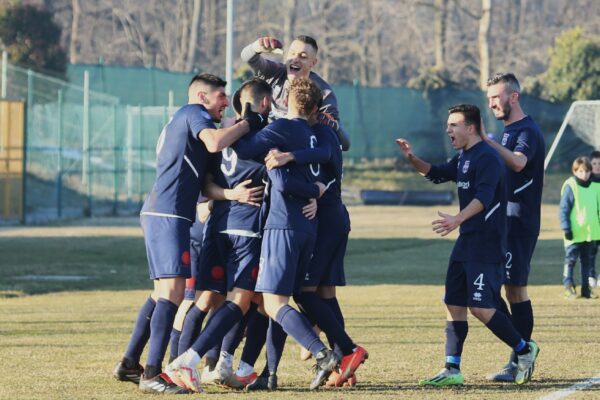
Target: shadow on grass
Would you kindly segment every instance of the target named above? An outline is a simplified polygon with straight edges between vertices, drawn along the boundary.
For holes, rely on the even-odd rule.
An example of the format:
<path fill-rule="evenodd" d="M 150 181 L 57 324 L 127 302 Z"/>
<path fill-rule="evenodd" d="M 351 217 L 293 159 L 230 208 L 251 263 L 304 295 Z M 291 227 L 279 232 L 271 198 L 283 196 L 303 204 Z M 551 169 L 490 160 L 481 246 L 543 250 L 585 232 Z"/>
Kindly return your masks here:
<path fill-rule="evenodd" d="M 65 291 L 94 290 L 118 290 L 151 289 L 152 284 L 148 277 L 145 248 L 142 237 L 124 236 L 101 236 L 97 237 L 18 237 L 0 238 L 0 297 L 13 297 L 19 294 L 36 294 Z M 448 259 L 453 243 L 447 240 L 434 239 L 350 239 L 345 260 L 348 285 L 402 284 L 407 285 L 443 285 Z M 530 284 L 560 284 L 561 267 L 563 254 L 562 240 L 540 240 L 536 250 Z"/>

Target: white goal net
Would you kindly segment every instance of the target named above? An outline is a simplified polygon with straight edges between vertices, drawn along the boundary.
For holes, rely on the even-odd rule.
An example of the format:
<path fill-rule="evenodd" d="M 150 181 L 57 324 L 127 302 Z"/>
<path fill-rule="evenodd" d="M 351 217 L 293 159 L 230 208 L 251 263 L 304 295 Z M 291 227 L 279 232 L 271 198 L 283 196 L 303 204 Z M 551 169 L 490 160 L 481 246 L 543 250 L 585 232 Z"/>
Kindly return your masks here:
<path fill-rule="evenodd" d="M 600 100 L 592 100 L 590 101 L 576 101 L 571 105 L 546 157 L 544 167 L 547 168 L 553 156 L 562 137 L 566 131 L 570 130 L 585 143 L 591 146 L 595 149 L 600 149 Z"/>

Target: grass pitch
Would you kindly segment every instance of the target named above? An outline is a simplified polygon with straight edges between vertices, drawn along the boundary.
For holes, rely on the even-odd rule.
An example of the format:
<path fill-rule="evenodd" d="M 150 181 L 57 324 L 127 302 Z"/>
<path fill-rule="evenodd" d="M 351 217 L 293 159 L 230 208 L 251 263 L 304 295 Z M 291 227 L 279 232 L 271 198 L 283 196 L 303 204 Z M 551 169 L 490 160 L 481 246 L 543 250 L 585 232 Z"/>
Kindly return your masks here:
<path fill-rule="evenodd" d="M 338 291 L 349 334 L 370 351 L 370 358 L 358 372 L 358 387 L 308 392 L 312 362 L 299 362 L 298 348 L 290 338 L 278 373 L 281 389 L 273 393 L 243 393 L 208 387 L 206 398 L 283 399 L 309 398 L 332 399 L 534 399 L 600 374 L 597 355 L 600 326 L 600 300 L 563 300 L 561 284 L 563 251 L 556 207 L 544 206 L 541 236 L 534 257 L 530 291 L 536 316 L 535 337 L 542 348 L 533 381 L 525 386 L 488 383 L 484 374 L 496 370 L 505 363 L 509 350 L 474 318 L 470 318 L 470 329 L 463 356 L 464 388 L 422 388 L 417 385 L 418 380 L 436 373 L 443 366 L 444 334 L 443 279 L 455 235 L 447 239 L 437 238 L 429 227 L 438 210 L 456 212 L 454 207 L 351 207 L 352 231 L 346 259 L 349 286 Z M 142 235 L 137 219 L 107 219 L 75 222 L 56 226 L 0 228 L 0 355 L 0 399 L 32 398 L 81 399 L 147 398 L 133 384 L 116 382 L 110 372 L 125 348 L 137 311 L 152 287 L 147 275 Z M 600 398 L 597 385 L 576 393 L 568 399 Z M 256 369 L 261 370 L 265 359 L 261 355 Z"/>

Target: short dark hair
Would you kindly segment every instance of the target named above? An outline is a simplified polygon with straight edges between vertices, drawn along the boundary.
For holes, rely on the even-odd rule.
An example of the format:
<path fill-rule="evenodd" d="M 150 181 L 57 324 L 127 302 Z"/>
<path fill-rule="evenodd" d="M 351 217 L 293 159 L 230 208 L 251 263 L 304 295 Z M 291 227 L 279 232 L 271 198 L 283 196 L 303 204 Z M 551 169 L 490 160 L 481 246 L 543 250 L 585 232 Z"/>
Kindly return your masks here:
<path fill-rule="evenodd" d="M 203 74 L 198 74 L 193 77 L 190 82 L 188 86 L 189 87 L 196 83 L 202 83 L 208 86 L 215 88 L 225 87 L 228 83 L 226 81 L 215 75 L 207 73 L 201 73 Z"/>
<path fill-rule="evenodd" d="M 591 152 L 589 158 L 592 159 L 599 159 L 600 157 L 600 151 L 596 150 L 595 150 Z"/>
<path fill-rule="evenodd" d="M 582 166 L 584 166 L 586 171 L 592 171 L 592 168 L 591 163 L 588 157 L 581 156 L 576 158 L 573 162 L 572 167 L 572 172 L 574 173 Z"/>
<path fill-rule="evenodd" d="M 463 115 L 466 125 L 474 125 L 478 134 L 482 133 L 481 132 L 481 117 L 479 108 L 477 106 L 468 104 L 460 104 L 452 106 L 448 110 L 448 115 L 456 113 L 459 113 Z"/>
<path fill-rule="evenodd" d="M 300 41 L 313 47 L 316 54 L 318 51 L 318 47 L 317 43 L 315 39 L 309 36 L 305 35 L 299 35 L 294 39 Z"/>
<path fill-rule="evenodd" d="M 505 83 L 506 87 L 510 90 L 511 93 L 514 92 L 520 93 L 521 89 L 520 90 L 520 85 L 516 77 L 513 73 L 497 73 L 488 79 L 487 84 L 488 87 L 499 83 Z"/>
<path fill-rule="evenodd" d="M 262 79 L 257 77 L 253 77 L 242 84 L 238 90 L 234 93 L 232 102 L 234 110 L 239 114 L 243 113 L 242 112 L 241 96 L 242 92 L 249 91 L 251 99 L 257 100 L 261 99 L 266 96 L 272 96 L 272 88 L 267 82 Z"/>
<path fill-rule="evenodd" d="M 322 91 L 315 82 L 307 78 L 296 78 L 289 84 L 289 96 L 293 96 L 299 109 L 299 112 L 305 115 L 309 115 L 315 106 L 319 105 L 319 101 L 322 97 Z"/>

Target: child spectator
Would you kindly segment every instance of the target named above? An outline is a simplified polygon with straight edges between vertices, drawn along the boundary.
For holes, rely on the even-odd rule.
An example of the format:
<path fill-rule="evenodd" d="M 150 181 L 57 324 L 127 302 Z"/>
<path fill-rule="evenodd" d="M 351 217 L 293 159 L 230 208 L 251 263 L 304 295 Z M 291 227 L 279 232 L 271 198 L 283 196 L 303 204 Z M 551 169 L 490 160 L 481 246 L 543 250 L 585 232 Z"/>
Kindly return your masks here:
<path fill-rule="evenodd" d="M 588 280 L 590 273 L 592 257 L 592 249 L 595 245 L 595 238 L 600 237 L 600 225 L 598 204 L 596 192 L 591 186 L 590 178 L 592 170 L 590 160 L 586 157 L 579 157 L 572 163 L 572 172 L 574 176 L 568 178 L 562 186 L 559 216 L 561 228 L 564 232 L 565 260 L 563 275 L 563 284 L 565 288 L 565 298 L 576 298 L 575 284 L 573 277 L 573 269 L 578 257 L 580 258 L 581 270 L 581 298 L 598 298 L 593 293 Z"/>

